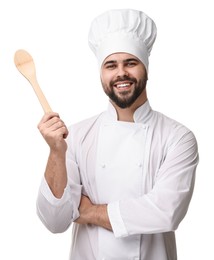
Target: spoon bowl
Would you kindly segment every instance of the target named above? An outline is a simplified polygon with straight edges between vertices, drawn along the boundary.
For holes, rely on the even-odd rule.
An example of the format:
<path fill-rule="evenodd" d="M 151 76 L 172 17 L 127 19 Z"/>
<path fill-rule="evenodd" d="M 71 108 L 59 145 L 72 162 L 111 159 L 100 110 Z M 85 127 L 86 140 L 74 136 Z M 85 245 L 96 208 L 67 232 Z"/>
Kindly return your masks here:
<path fill-rule="evenodd" d="M 52 110 L 37 81 L 35 65 L 32 57 L 27 51 L 23 50 L 17 50 L 14 56 L 14 62 L 16 66 L 19 71 L 30 83 L 34 90 L 36 95 L 40 102 L 45 113 L 51 112 Z"/>

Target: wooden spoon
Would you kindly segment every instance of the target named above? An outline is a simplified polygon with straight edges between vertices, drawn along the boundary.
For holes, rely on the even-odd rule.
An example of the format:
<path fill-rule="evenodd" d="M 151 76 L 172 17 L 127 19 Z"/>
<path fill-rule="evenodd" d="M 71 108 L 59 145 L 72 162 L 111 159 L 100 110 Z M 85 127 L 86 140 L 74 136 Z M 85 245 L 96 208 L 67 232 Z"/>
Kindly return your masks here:
<path fill-rule="evenodd" d="M 27 51 L 23 50 L 17 50 L 14 56 L 14 62 L 17 68 L 22 75 L 29 81 L 33 88 L 40 102 L 45 113 L 51 112 L 52 110 L 49 105 L 37 81 L 36 75 L 36 71 L 35 66 L 33 59 L 29 53 Z"/>

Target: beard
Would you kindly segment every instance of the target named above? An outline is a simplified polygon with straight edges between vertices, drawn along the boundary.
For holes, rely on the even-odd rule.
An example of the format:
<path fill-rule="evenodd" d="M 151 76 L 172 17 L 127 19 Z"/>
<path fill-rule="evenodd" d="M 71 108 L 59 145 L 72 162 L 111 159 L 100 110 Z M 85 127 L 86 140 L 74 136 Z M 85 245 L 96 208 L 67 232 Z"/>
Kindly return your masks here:
<path fill-rule="evenodd" d="M 102 84 L 104 91 L 106 94 L 110 99 L 112 101 L 119 107 L 123 109 L 130 107 L 137 99 L 145 89 L 146 88 L 147 78 L 148 77 L 144 77 L 139 80 L 139 83 L 135 78 L 131 78 L 127 76 L 125 76 L 117 78 L 117 80 L 113 81 L 110 82 L 109 87 L 102 82 Z M 128 81 L 135 85 L 131 93 L 129 90 L 127 90 L 121 91 L 120 94 L 116 93 L 114 90 L 114 85 L 118 82 L 122 82 L 124 81 Z"/>

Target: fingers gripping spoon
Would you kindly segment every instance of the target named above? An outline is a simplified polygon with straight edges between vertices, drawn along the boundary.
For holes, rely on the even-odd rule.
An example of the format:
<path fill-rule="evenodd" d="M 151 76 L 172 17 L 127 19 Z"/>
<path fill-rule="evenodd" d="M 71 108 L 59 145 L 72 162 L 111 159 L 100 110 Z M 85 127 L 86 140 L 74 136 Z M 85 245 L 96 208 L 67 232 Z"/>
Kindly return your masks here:
<path fill-rule="evenodd" d="M 33 59 L 29 53 L 27 51 L 23 50 L 17 50 L 14 57 L 14 62 L 17 68 L 22 75 L 29 81 L 33 88 L 40 102 L 45 113 L 51 112 L 52 110 L 49 105 L 37 81 L 36 75 L 36 71 L 35 66 Z"/>

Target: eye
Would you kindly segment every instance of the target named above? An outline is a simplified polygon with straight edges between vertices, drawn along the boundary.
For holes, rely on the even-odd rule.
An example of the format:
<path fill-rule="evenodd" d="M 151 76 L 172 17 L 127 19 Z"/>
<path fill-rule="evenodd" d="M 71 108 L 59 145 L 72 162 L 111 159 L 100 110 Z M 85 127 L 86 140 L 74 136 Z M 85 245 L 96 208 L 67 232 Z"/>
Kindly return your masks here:
<path fill-rule="evenodd" d="M 113 64 L 108 64 L 104 67 L 107 69 L 111 70 L 116 68 L 116 64 L 115 64 L 111 63 Z"/>
<path fill-rule="evenodd" d="M 137 65 L 138 64 L 134 61 L 130 61 L 125 64 L 127 67 L 133 67 Z"/>

